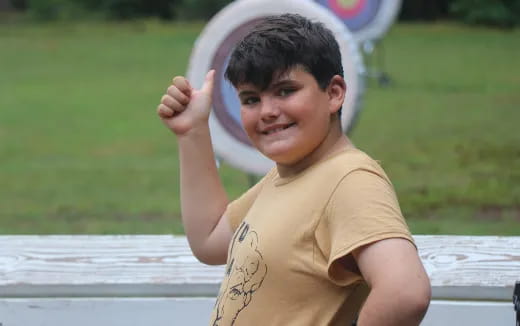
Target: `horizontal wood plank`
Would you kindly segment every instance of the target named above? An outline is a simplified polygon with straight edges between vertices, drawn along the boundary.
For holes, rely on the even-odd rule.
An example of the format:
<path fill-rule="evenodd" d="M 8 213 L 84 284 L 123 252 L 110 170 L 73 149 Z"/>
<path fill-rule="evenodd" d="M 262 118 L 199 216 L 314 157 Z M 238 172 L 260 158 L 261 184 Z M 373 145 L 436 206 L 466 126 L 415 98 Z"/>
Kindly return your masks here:
<path fill-rule="evenodd" d="M 443 236 L 424 235 L 415 237 L 421 258 L 431 280 L 434 298 L 490 300 L 500 300 L 511 301 L 515 282 L 520 280 L 520 237 L 480 236 Z"/>
<path fill-rule="evenodd" d="M 223 266 L 209 266 L 199 263 L 192 255 L 185 237 L 179 236 L 155 235 L 129 236 L 0 236 L 0 297 L 42 297 L 63 296 L 94 297 L 129 296 L 156 297 L 215 296 L 224 271 Z M 415 237 L 421 257 L 432 282 L 434 298 L 511 301 L 514 282 L 520 280 L 520 237 L 474 236 L 433 236 L 419 235 Z"/>
<path fill-rule="evenodd" d="M 138 296 L 215 296 L 223 274 L 223 266 L 204 266 L 194 258 L 190 250 L 185 237 L 161 236 L 0 236 L 0 296 Z"/>
<path fill-rule="evenodd" d="M 430 305 L 427 313 L 420 326 L 512 326 L 515 324 L 515 315 L 512 303 L 501 302 L 471 301 L 455 301 L 433 300 Z"/>
<path fill-rule="evenodd" d="M 207 326 L 213 306 L 216 298 L 58 298 L 54 299 L 42 298 L 29 298 L 17 299 L 5 298 L 0 300 L 0 326 L 94 326 L 165 326 L 186 325 L 195 326 L 202 325 Z"/>
<path fill-rule="evenodd" d="M 71 325 L 80 326 L 144 326 L 207 325 L 216 298 L 57 298 L 53 299 L 45 298 L 5 298 L 0 300 L 0 326 L 26 326 L 30 325 L 47 326 Z M 503 302 L 439 301 L 433 300 L 421 326 L 513 326 L 515 318 L 512 304 Z"/>

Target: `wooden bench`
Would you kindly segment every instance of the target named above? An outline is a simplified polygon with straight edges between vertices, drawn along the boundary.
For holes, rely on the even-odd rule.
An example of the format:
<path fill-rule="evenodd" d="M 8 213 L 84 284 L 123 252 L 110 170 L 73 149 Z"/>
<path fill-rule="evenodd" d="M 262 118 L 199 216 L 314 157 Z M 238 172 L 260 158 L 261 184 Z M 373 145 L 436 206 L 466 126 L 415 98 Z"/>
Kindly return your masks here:
<path fill-rule="evenodd" d="M 7 326 L 95 326 L 118 326 L 141 325 L 151 326 L 194 325 L 207 325 L 224 270 L 223 266 L 207 266 L 197 262 L 190 252 L 185 237 L 161 236 L 0 236 L 0 326 Z M 520 237 L 472 236 L 415 236 L 421 257 L 430 277 L 433 288 L 433 300 L 422 326 L 464 325 L 473 326 L 514 326 L 515 320 L 512 298 L 515 281 L 520 280 Z"/>

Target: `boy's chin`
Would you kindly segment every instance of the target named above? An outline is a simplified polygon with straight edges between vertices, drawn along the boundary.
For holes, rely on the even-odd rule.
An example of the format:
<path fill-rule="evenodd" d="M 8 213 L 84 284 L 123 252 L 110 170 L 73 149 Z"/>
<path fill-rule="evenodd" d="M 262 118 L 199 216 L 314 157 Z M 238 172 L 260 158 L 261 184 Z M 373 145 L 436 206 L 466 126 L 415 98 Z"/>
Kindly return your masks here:
<path fill-rule="evenodd" d="M 266 155 L 270 160 L 274 161 L 277 165 L 286 166 L 291 166 L 297 164 L 300 160 L 299 158 L 281 154 L 275 155 L 276 154 L 267 155 L 264 153 L 265 157 Z"/>

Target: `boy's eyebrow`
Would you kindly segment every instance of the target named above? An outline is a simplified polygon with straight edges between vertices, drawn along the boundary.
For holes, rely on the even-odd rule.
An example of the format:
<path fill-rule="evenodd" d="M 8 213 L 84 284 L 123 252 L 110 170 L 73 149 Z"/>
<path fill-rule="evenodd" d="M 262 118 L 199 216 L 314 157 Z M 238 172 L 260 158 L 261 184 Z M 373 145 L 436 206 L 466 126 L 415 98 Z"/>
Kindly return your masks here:
<path fill-rule="evenodd" d="M 291 85 L 295 83 L 296 81 L 288 77 L 286 78 L 277 80 L 271 83 L 267 88 L 268 89 L 273 89 L 286 85 Z M 240 98 L 248 96 L 257 95 L 259 91 L 247 89 L 238 92 L 238 97 Z"/>
<path fill-rule="evenodd" d="M 275 88 L 285 85 L 290 84 L 294 84 L 296 81 L 292 79 L 288 78 L 284 79 L 280 79 L 272 83 L 268 88 L 272 89 Z"/>
<path fill-rule="evenodd" d="M 250 90 L 243 90 L 238 93 L 239 98 L 247 96 L 255 95 L 258 94 L 254 91 Z"/>

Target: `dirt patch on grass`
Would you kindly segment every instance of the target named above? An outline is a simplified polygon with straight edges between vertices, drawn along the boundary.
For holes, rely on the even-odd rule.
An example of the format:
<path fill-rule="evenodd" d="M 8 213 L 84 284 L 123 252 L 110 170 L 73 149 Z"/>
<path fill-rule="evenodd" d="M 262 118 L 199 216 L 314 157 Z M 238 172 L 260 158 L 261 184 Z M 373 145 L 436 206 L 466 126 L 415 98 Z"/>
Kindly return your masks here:
<path fill-rule="evenodd" d="M 511 217 L 515 220 L 520 221 L 520 206 L 506 207 L 495 205 L 487 205 L 479 208 L 475 217 L 477 220 L 494 221 L 501 221 L 506 218 Z"/>

